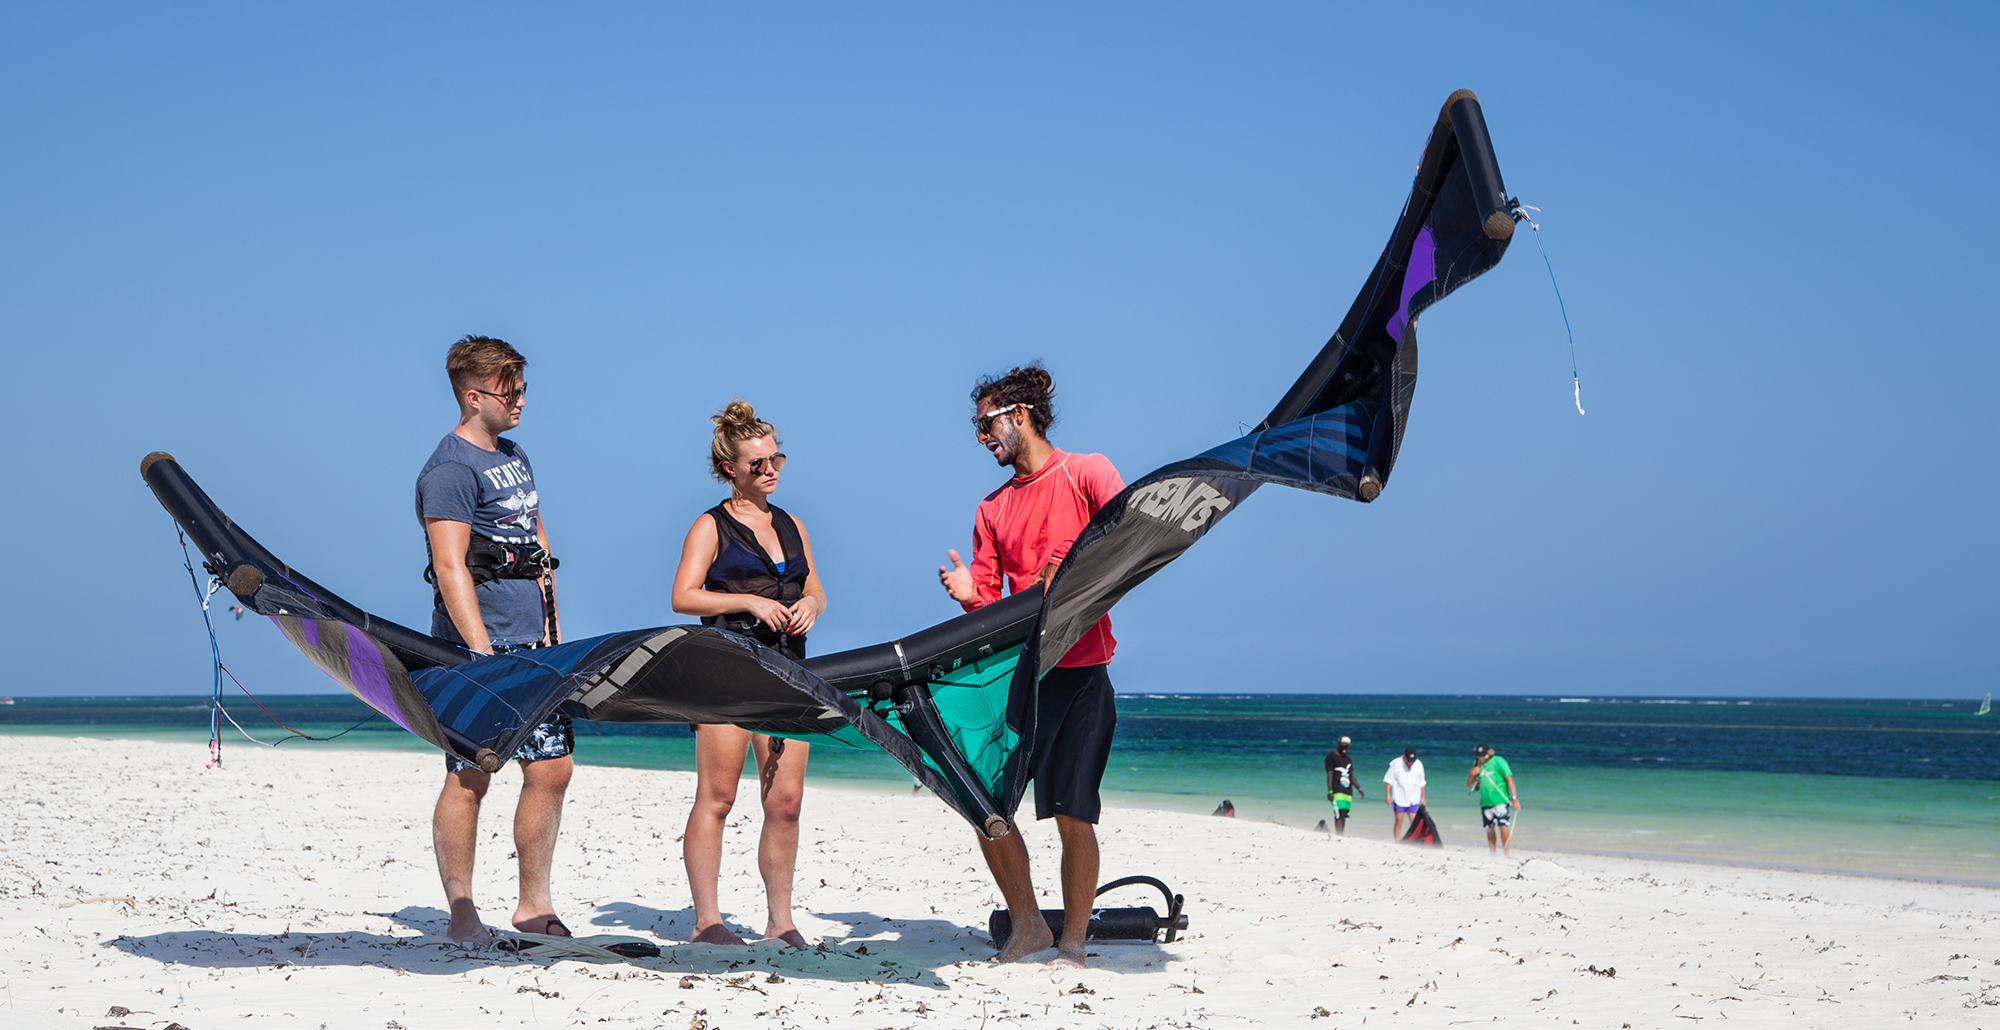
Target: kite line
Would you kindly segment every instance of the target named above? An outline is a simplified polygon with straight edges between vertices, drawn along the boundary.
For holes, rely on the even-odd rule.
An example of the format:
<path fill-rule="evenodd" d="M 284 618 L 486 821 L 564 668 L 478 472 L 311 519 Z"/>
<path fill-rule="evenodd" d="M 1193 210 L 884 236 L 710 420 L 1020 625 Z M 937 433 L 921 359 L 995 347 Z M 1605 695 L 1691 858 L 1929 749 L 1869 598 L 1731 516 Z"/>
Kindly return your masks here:
<path fill-rule="evenodd" d="M 1539 236 L 1539 224 L 1523 212 L 1530 211 L 1540 214 L 1540 208 L 1524 204 L 1515 199 L 1513 203 L 1515 216 L 1530 225 L 1539 252 L 1544 260 L 1565 326 L 1572 366 L 1573 384 L 1573 395 L 1579 415 L 1585 414 L 1580 397 L 1580 377 L 1577 370 L 1573 332 L 1553 269 Z"/>
<path fill-rule="evenodd" d="M 209 743 L 210 761 L 204 768 L 218 768 L 222 765 L 220 724 L 225 720 L 247 739 L 260 745 L 273 748 L 293 737 L 310 741 L 328 741 L 344 735 L 377 717 L 378 713 L 371 711 L 369 715 L 338 733 L 325 737 L 316 737 L 289 726 L 263 705 L 234 675 L 221 660 L 218 639 L 210 617 L 210 601 L 223 584 L 219 578 L 210 574 L 208 588 L 204 590 L 195 574 L 185 534 L 176 523 L 176 531 L 184 554 L 184 565 L 199 601 L 203 620 L 210 640 L 213 677 L 210 718 L 211 734 Z M 225 676 L 276 724 L 289 734 L 274 743 L 255 738 L 237 722 L 222 703 L 223 680 Z"/>

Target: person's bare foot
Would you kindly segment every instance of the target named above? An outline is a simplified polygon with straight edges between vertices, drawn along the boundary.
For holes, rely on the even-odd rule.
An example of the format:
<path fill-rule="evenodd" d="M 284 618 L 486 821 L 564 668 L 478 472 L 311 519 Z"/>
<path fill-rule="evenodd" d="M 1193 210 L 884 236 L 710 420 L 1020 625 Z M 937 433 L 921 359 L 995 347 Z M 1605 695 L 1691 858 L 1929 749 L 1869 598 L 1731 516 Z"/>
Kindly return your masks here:
<path fill-rule="evenodd" d="M 564 937 L 574 936 L 558 917 L 550 915 L 521 918 L 516 918 L 513 923 L 516 930 L 525 933 L 533 933 L 545 936 Z"/>
<path fill-rule="evenodd" d="M 808 949 L 812 947 L 795 927 L 775 934 L 767 932 L 764 936 L 768 939 L 780 939 L 789 947 L 800 949 Z"/>
<path fill-rule="evenodd" d="M 746 942 L 720 922 L 698 930 L 690 943 L 731 946 L 746 946 Z"/>
<path fill-rule="evenodd" d="M 475 906 L 468 898 L 452 904 L 450 922 L 445 934 L 449 939 L 463 943 L 482 942 L 492 937 L 491 931 L 484 925 Z"/>
<path fill-rule="evenodd" d="M 1021 961 L 1029 955 L 1048 949 L 1055 943 L 1054 936 L 1043 919 L 1038 914 L 1032 926 L 1024 926 L 1016 922 L 1009 938 L 992 960 L 998 963 L 1011 963 Z"/>
<path fill-rule="evenodd" d="M 1058 956 L 1047 964 L 1048 969 L 1083 969 L 1086 964 L 1086 956 L 1085 945 L 1080 942 L 1072 945 L 1065 941 L 1059 949 Z"/>

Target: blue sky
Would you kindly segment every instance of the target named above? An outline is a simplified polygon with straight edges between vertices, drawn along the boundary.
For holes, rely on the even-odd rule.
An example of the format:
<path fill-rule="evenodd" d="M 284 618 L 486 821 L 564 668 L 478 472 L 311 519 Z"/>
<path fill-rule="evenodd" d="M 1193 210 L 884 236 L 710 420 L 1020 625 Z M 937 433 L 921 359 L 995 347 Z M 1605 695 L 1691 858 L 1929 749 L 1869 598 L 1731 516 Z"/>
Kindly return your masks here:
<path fill-rule="evenodd" d="M 687 523 L 721 496 L 704 473 L 708 413 L 740 395 L 780 426 L 792 459 L 778 500 L 813 529 L 832 608 L 813 637 L 820 652 L 889 638 L 954 615 L 933 574 L 946 548 L 968 543 L 973 505 L 1004 476 L 970 438 L 966 392 L 974 376 L 1040 357 L 1059 380 L 1059 446 L 1106 453 L 1130 478 L 1228 439 L 1264 414 L 1337 324 L 1391 228 L 1431 120 L 1454 88 L 1480 93 L 1509 190 L 1544 209 L 1544 237 L 1575 323 L 1588 417 L 1573 410 L 1562 323 L 1532 239 L 1422 319 L 1423 373 L 1395 478 L 1373 506 L 1270 488 L 1115 611 L 1120 690 L 1977 697 L 1995 682 L 1995 292 L 1983 275 L 1994 139 L 1991 8 L 1452 6 L 1366 11 L 1338 5 L 740 5 L 181 7 L 69 4 L 0 10 L 0 348 L 16 586 L 2 603 L 15 643 L 0 689 L 15 695 L 204 692 L 207 646 L 170 523 L 136 475 L 142 454 L 170 450 L 235 519 L 287 560 L 377 614 L 422 627 L 429 604 L 411 483 L 454 415 L 441 354 L 467 331 L 504 336 L 530 356 L 533 391 L 523 428 L 558 553 L 568 636 L 669 623 L 668 582 Z M 258 692 L 331 690 L 266 622 L 221 623 L 224 658 Z"/>

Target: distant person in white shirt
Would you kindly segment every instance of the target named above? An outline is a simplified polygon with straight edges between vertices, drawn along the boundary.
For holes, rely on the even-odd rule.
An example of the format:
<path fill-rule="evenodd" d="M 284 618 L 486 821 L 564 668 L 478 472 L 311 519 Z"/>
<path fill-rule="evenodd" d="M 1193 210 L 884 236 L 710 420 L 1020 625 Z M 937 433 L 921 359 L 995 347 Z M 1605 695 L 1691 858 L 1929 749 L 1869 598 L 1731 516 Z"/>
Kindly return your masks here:
<path fill-rule="evenodd" d="M 1392 809 L 1394 821 L 1393 840 L 1402 839 L 1406 816 L 1413 821 L 1415 814 L 1426 802 L 1426 782 L 1423 764 L 1417 759 L 1417 749 L 1407 746 L 1401 759 L 1392 761 L 1385 775 L 1385 800 Z"/>

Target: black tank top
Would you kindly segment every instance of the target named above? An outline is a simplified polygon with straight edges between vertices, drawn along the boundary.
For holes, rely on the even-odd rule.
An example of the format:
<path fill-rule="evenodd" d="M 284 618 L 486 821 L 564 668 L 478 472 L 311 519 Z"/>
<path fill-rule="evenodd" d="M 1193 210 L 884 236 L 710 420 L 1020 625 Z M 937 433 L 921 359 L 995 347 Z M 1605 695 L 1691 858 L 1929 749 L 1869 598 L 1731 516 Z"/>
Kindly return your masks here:
<path fill-rule="evenodd" d="M 790 516 L 776 505 L 771 505 L 772 524 L 783 550 L 783 572 L 758 542 L 755 533 L 728 513 L 725 502 L 707 511 L 718 528 L 719 550 L 708 571 L 703 587 L 712 592 L 750 594 L 765 597 L 789 606 L 801 599 L 810 569 L 797 526 Z M 702 623 L 739 632 L 778 650 L 794 661 L 804 659 L 805 636 L 780 635 L 746 612 L 704 617 Z"/>

